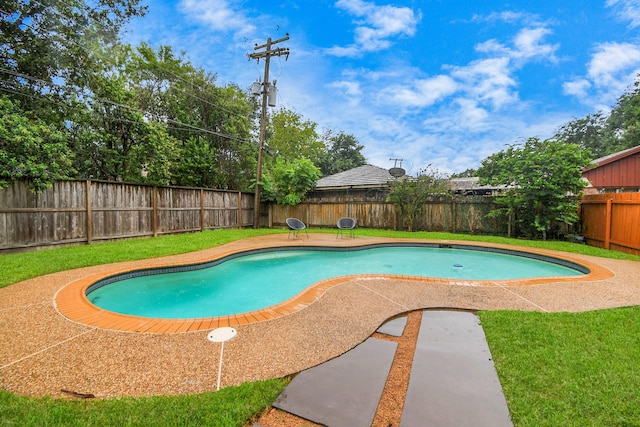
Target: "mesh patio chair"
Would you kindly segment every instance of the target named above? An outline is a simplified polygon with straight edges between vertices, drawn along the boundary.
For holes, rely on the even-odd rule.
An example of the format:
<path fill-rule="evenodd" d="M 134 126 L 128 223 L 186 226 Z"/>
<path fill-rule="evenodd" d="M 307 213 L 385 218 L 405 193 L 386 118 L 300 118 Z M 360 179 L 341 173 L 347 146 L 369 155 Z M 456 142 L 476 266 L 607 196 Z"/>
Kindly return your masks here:
<path fill-rule="evenodd" d="M 295 218 L 287 218 L 286 223 L 289 228 L 288 239 L 291 235 L 295 239 L 297 238 L 300 231 L 303 229 L 308 239 L 308 233 L 306 229 L 306 225 L 300 220 Z"/>
<path fill-rule="evenodd" d="M 344 217 L 339 219 L 337 223 L 338 231 L 336 238 L 342 235 L 346 232 L 350 232 L 352 238 L 354 238 L 354 230 L 356 226 L 356 220 L 352 218 L 348 217 Z"/>

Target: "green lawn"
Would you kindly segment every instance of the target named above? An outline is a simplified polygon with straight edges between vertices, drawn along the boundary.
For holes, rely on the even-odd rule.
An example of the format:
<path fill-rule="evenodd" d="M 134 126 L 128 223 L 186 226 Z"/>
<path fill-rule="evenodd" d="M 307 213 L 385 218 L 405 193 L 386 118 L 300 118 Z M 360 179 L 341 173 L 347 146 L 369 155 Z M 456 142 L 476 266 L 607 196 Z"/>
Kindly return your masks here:
<path fill-rule="evenodd" d="M 640 408 L 637 391 L 640 384 L 640 306 L 583 313 L 540 313 L 505 311 L 480 312 L 480 316 L 505 393 L 515 426 L 640 426 Z M 196 395 L 75 401 L 59 399 L 22 397 L 0 390 L 0 426 L 154 426 L 245 426 L 253 416 L 269 406 L 288 383 L 288 379 L 275 379 L 225 388 L 218 392 Z M 283 231 L 279 230 L 218 230 L 199 233 L 102 243 L 21 253 L 0 255 L 0 288 L 36 276 L 85 266 L 183 253 L 220 245 L 237 239 Z M 357 235 L 494 242 L 549 249 L 606 257 L 640 261 L 640 257 L 564 242 L 528 241 L 489 236 L 472 236 L 444 233 L 413 233 L 358 229 Z M 312 230 L 316 232 L 334 233 L 334 230 Z"/>
<path fill-rule="evenodd" d="M 237 427 L 245 425 L 252 417 L 270 406 L 288 383 L 288 379 L 275 379 L 245 384 L 238 387 L 226 387 L 217 392 L 205 393 L 197 395 L 169 396 L 157 396 L 145 398 L 137 398 L 73 400 L 23 397 L 0 390 L 0 426 L 32 427 L 51 426 L 94 426 L 98 427 L 115 426 L 174 427 L 195 426 L 214 426 Z"/>
<path fill-rule="evenodd" d="M 579 313 L 540 313 L 505 311 L 481 312 L 480 317 L 503 388 L 514 424 L 518 426 L 574 426 L 578 427 L 595 426 L 640 426 L 640 306 Z"/>

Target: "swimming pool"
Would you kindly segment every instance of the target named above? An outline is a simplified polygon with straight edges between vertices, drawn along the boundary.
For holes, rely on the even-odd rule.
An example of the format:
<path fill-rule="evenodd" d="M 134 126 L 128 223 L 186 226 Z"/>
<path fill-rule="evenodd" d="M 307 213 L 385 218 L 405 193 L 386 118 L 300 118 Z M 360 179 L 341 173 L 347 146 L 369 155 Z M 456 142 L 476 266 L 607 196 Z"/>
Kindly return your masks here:
<path fill-rule="evenodd" d="M 575 276 L 589 273 L 588 269 L 569 261 L 523 252 L 484 247 L 459 245 L 397 244 L 378 244 L 366 246 L 345 248 L 320 247 L 274 248 L 243 252 L 203 264 L 134 271 L 100 280 L 86 289 L 87 298 L 98 307 L 114 312 L 145 317 L 176 319 L 224 316 L 256 310 L 277 304 L 298 294 L 316 282 L 338 276 L 365 274 L 423 276 L 467 280 L 502 280 L 538 277 Z"/>

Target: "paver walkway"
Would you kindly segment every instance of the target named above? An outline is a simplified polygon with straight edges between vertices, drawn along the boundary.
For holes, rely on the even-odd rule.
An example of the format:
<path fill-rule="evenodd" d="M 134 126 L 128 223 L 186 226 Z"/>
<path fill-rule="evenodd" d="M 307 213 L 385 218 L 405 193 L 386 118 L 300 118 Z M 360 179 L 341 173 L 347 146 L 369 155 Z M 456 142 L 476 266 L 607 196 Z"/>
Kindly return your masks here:
<path fill-rule="evenodd" d="M 447 426 L 512 427 L 507 406 L 478 317 L 474 313 L 460 311 L 426 310 L 423 314 L 411 371 L 400 427 Z M 337 358 L 298 374 L 274 403 L 274 407 L 319 424 L 334 427 L 368 427 L 372 424 L 393 359 L 396 343 L 370 337 L 352 350 Z M 399 317 L 380 327 L 377 332 L 399 335 L 406 317 Z"/>

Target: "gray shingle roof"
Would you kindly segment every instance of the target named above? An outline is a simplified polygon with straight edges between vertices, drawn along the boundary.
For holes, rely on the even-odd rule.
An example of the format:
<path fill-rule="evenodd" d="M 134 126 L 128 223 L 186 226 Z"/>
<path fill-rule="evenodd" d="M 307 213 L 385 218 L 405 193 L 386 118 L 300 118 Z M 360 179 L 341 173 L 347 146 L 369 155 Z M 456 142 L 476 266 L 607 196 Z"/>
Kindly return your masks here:
<path fill-rule="evenodd" d="M 449 184 L 451 189 L 455 191 L 476 190 L 480 190 L 503 189 L 507 187 L 504 185 L 479 185 L 479 177 L 465 177 L 463 178 L 453 178 L 449 179 Z"/>
<path fill-rule="evenodd" d="M 316 185 L 317 189 L 353 188 L 385 187 L 389 181 L 396 179 L 392 177 L 388 170 L 377 166 L 369 165 L 364 165 L 358 167 L 319 179 Z"/>

